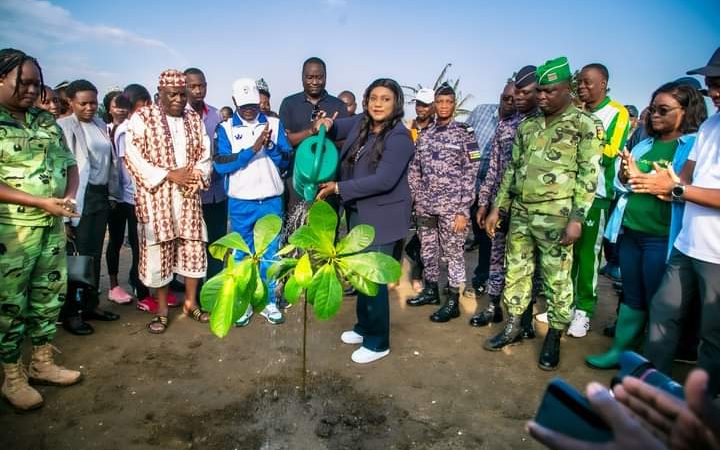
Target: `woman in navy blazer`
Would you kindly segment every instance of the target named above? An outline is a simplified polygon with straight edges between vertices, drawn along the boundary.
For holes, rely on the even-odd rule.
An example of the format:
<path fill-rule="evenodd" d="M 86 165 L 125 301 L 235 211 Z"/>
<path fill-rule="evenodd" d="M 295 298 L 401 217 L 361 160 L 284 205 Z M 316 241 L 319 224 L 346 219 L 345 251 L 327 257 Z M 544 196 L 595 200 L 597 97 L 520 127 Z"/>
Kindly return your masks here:
<path fill-rule="evenodd" d="M 377 79 L 366 89 L 363 100 L 364 114 L 337 120 L 323 119 L 333 140 L 344 140 L 338 171 L 338 181 L 323 184 L 317 198 L 321 200 L 334 193 L 339 195 L 347 215 L 349 229 L 361 223 L 375 227 L 375 239 L 368 251 L 378 251 L 391 255 L 397 242 L 405 238 L 410 225 L 411 211 L 411 198 L 407 177 L 407 169 L 415 149 L 407 129 L 402 122 L 404 111 L 404 96 L 398 83 L 390 79 Z M 348 344 L 363 344 L 352 355 L 352 360 L 357 363 L 368 363 L 389 355 L 389 306 L 387 286 L 382 285 L 374 298 L 359 293 L 356 308 L 358 321 L 353 330 L 342 333 L 341 340 Z"/>

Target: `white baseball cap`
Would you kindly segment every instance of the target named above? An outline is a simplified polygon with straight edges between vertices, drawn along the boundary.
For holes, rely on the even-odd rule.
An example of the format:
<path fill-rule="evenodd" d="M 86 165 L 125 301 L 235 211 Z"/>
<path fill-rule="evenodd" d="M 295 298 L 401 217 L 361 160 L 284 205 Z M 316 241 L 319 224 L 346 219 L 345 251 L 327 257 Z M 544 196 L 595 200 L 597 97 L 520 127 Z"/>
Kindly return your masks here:
<path fill-rule="evenodd" d="M 416 102 L 420 102 L 428 105 L 434 102 L 434 90 L 427 88 L 422 88 L 417 91 L 413 100 Z"/>
<path fill-rule="evenodd" d="M 259 92 L 255 80 L 250 78 L 240 78 L 235 81 L 232 86 L 232 94 L 237 106 L 242 106 L 250 104 L 259 104 L 260 100 Z"/>

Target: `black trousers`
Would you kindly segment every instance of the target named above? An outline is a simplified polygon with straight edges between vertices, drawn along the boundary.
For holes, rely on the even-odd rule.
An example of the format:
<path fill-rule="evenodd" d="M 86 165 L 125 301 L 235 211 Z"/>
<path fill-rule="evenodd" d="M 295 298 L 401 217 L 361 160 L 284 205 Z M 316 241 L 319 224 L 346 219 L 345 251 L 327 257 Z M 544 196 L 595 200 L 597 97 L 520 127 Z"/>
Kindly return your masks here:
<path fill-rule="evenodd" d="M 485 285 L 489 277 L 490 261 L 492 242 L 485 232 L 481 231 L 478 236 L 477 240 L 478 246 L 478 263 L 474 270 L 474 275 L 472 279 L 472 285 L 475 289 Z M 471 222 L 476 223 L 473 216 L 471 216 Z"/>
<path fill-rule="evenodd" d="M 669 374 L 672 368 L 672 363 L 683 326 L 699 318 L 689 316 L 693 311 L 692 302 L 700 298 L 700 343 L 698 351 L 698 366 L 706 370 L 709 374 L 708 392 L 713 396 L 720 393 L 720 265 L 695 259 L 673 248 L 664 277 L 650 304 L 650 313 L 647 338 L 645 345 L 645 356 L 661 371 Z"/>
<path fill-rule="evenodd" d="M 135 212 L 135 205 L 128 203 L 118 202 L 115 207 L 110 210 L 107 225 L 109 238 L 106 250 L 106 262 L 109 275 L 118 275 L 119 271 L 119 261 L 120 251 L 124 242 L 126 227 L 127 224 L 127 234 L 132 256 L 132 261 L 129 273 L 129 284 L 135 289 L 137 298 L 140 300 L 150 295 L 150 291 L 139 279 L 138 273 L 139 255 L 139 246 L 137 224 L 137 218 Z"/>
<path fill-rule="evenodd" d="M 91 310 L 96 308 L 99 303 L 98 293 L 101 268 L 101 262 L 104 240 L 110 209 L 107 185 L 94 185 L 88 184 L 85 193 L 83 211 L 78 225 L 75 229 L 75 245 L 79 254 L 92 256 L 94 258 L 95 286 L 91 288 L 84 288 L 80 301 L 77 298 L 77 289 L 81 287 L 72 283 L 68 284 L 68 293 L 61 312 L 61 317 L 66 317 L 78 314 L 80 310 Z"/>
<path fill-rule="evenodd" d="M 207 247 L 209 250 L 209 245 L 227 234 L 228 216 L 228 200 L 224 200 L 216 203 L 208 203 L 202 205 L 204 219 L 206 224 L 208 236 L 208 243 Z M 208 249 L 207 258 L 208 263 L 206 276 L 208 280 L 223 270 L 223 261 L 211 257 Z"/>

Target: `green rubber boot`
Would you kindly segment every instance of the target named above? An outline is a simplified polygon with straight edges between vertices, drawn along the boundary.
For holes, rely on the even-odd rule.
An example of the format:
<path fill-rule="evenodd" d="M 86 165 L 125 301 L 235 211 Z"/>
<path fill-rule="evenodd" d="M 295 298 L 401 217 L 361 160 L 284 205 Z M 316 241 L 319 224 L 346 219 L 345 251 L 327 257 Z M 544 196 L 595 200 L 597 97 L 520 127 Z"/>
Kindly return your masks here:
<path fill-rule="evenodd" d="M 615 335 L 612 346 L 606 353 L 599 355 L 593 355 L 586 357 L 585 361 L 590 367 L 601 369 L 610 369 L 618 367 L 620 354 L 629 349 L 642 335 L 644 331 L 648 315 L 647 311 L 634 309 L 621 303 L 618 315 Z"/>

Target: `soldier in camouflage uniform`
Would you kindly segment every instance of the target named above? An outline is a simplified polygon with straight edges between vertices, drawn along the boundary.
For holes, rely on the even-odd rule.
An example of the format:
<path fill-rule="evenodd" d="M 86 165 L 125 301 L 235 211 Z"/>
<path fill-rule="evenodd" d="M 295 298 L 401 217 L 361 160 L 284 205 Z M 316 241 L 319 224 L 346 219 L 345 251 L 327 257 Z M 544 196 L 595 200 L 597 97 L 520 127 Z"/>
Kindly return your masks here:
<path fill-rule="evenodd" d="M 472 128 L 453 120 L 456 103 L 455 91 L 449 86 L 444 84 L 435 91 L 436 122 L 418 138 L 416 155 L 409 168 L 408 179 L 413 198 L 425 278 L 424 289 L 417 297 L 408 300 L 408 305 L 415 306 L 439 303 L 438 283 L 440 272 L 440 259 L 441 253 L 448 262 L 449 295 L 447 303 L 430 316 L 430 320 L 436 322 L 446 322 L 459 316 L 459 290 L 465 280 L 464 242 L 470 215 L 470 208 L 475 198 L 475 181 L 480 161 L 480 150 Z"/>
<path fill-rule="evenodd" d="M 51 343 L 55 335 L 57 318 L 62 304 L 67 281 L 64 226 L 59 216 L 74 217 L 73 201 L 78 182 L 78 172 L 72 155 L 64 143 L 61 131 L 50 113 L 31 107 L 42 91 L 42 78 L 38 62 L 17 49 L 2 49 L 0 53 L 0 287 L 0 358 L 5 374 L 1 393 L 17 409 L 27 410 L 42 406 L 42 396 L 29 385 L 25 369 L 21 361 L 21 345 L 27 335 L 33 343 L 33 353 L 29 373 L 32 380 L 47 384 L 70 385 L 80 380 L 80 372 L 64 369 L 54 364 Z"/>
<path fill-rule="evenodd" d="M 582 224 L 593 200 L 597 182 L 604 130 L 601 122 L 572 105 L 569 82 L 571 74 L 567 59 L 562 57 L 549 61 L 537 69 L 538 89 L 538 105 L 542 113 L 523 122 L 518 129 L 512 149 L 512 161 L 508 166 L 491 212 L 486 221 L 486 229 L 489 235 L 494 235 L 501 213 L 510 213 L 506 260 L 507 264 L 506 285 L 502 299 L 510 315 L 502 332 L 486 341 L 484 345 L 485 350 L 496 351 L 519 340 L 521 333 L 521 316 L 531 299 L 531 281 L 535 265 L 535 258 L 538 253 L 548 304 L 549 328 L 539 360 L 539 368 L 553 371 L 559 364 L 561 334 L 569 322 L 573 296 L 573 287 L 570 276 L 573 252 L 572 244 L 580 237 Z"/>

